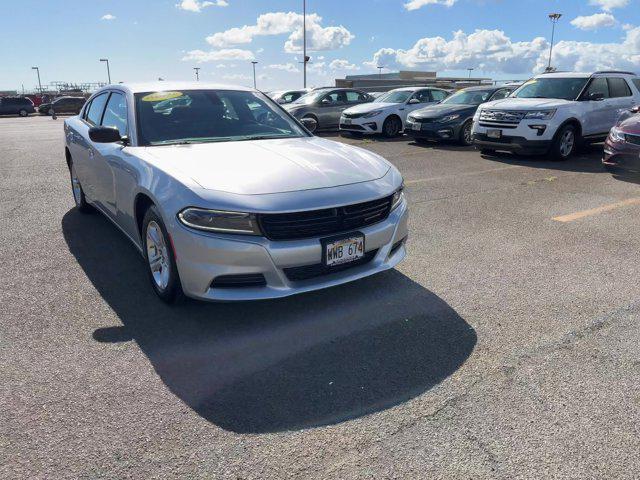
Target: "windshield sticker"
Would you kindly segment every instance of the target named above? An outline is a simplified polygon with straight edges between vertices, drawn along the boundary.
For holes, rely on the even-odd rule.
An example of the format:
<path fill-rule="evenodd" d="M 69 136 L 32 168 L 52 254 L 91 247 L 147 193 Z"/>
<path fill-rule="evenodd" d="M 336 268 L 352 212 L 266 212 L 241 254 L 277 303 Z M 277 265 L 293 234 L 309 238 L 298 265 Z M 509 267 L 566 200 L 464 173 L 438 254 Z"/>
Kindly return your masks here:
<path fill-rule="evenodd" d="M 183 96 L 183 92 L 171 91 L 165 91 L 161 92 L 155 92 L 148 95 L 144 96 L 141 100 L 145 102 L 156 102 L 168 100 L 176 98 Z"/>

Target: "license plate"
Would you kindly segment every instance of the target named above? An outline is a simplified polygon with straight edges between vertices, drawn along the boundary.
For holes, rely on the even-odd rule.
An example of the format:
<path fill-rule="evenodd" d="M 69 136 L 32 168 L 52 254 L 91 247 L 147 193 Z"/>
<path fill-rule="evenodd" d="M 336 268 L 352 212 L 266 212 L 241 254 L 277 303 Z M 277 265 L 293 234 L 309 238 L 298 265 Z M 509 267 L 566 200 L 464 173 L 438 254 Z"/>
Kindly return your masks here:
<path fill-rule="evenodd" d="M 411 126 L 412 129 L 415 130 L 421 130 L 421 124 L 419 123 L 413 123 Z"/>
<path fill-rule="evenodd" d="M 364 257 L 365 249 L 365 238 L 363 234 L 355 233 L 345 237 L 329 239 L 325 239 L 321 241 L 323 248 L 323 261 L 324 265 L 330 267 L 344 264 L 356 261 Z"/>
<path fill-rule="evenodd" d="M 346 125 L 350 125 L 352 124 L 352 120 L 350 119 L 345 118 L 343 123 Z"/>
<path fill-rule="evenodd" d="M 487 131 L 487 137 L 490 138 L 498 139 L 501 138 L 502 134 L 502 130 L 496 129 L 490 129 L 488 130 Z"/>

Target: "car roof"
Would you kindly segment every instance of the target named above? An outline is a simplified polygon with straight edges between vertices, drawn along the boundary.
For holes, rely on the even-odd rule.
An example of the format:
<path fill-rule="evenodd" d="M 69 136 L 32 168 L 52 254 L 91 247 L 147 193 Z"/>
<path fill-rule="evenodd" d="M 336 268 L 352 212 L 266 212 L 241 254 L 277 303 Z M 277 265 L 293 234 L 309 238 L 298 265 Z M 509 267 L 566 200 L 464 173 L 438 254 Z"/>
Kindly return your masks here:
<path fill-rule="evenodd" d="M 182 90 L 226 90 L 249 91 L 258 91 L 252 88 L 242 86 L 225 84 L 213 83 L 196 81 L 188 82 L 156 81 L 154 82 L 132 83 L 126 83 L 110 85 L 104 87 L 97 91 L 112 89 L 120 89 L 133 94 L 137 93 L 163 91 Z"/>

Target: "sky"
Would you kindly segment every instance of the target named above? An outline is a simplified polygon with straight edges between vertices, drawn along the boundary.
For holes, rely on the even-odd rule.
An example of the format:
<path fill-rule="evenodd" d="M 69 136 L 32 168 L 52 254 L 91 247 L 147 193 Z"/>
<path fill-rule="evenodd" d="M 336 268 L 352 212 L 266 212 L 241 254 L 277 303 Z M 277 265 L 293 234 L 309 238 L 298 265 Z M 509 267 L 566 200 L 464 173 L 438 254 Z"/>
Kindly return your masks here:
<path fill-rule="evenodd" d="M 302 0 L 19 0 L 0 0 L 3 14 L 0 32 L 0 89 L 33 89 L 37 84 L 36 72 L 30 67 L 39 66 L 43 84 L 53 81 L 84 82 L 107 81 L 106 66 L 98 60 L 109 57 L 113 81 L 195 80 L 194 66 L 201 68 L 199 79 L 226 84 L 253 85 L 252 60 L 256 60 L 257 87 L 264 90 L 302 87 Z M 553 65 L 563 70 L 626 69 L 640 71 L 640 0 L 307 0 L 307 28 L 309 56 L 308 86 L 331 85 L 336 77 L 377 72 L 376 65 L 386 66 L 385 72 L 404 70 L 437 71 L 439 76 L 467 75 L 467 68 L 474 68 L 473 75 L 501 79 L 524 79 L 544 69 L 548 60 L 551 25 L 547 15 L 553 11 L 564 14 L 557 25 Z M 27 30 L 25 20 L 33 26 Z"/>

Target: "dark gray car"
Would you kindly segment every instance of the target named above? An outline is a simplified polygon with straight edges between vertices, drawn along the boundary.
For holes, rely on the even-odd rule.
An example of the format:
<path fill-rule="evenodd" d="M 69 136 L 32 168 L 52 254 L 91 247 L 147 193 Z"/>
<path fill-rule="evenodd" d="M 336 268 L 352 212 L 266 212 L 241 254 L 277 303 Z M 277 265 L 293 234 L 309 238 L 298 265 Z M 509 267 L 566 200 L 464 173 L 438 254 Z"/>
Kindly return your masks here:
<path fill-rule="evenodd" d="M 31 113 L 35 112 L 34 104 L 28 97 L 2 97 L 0 100 L 0 115 L 18 115 L 22 117 L 26 117 Z"/>
<path fill-rule="evenodd" d="M 328 88 L 315 90 L 293 102 L 282 107 L 298 119 L 311 118 L 317 122 L 316 130 L 323 130 L 338 129 L 340 118 L 343 111 L 352 106 L 373 101 L 373 97 L 367 93 L 356 89 L 342 88 Z"/>

